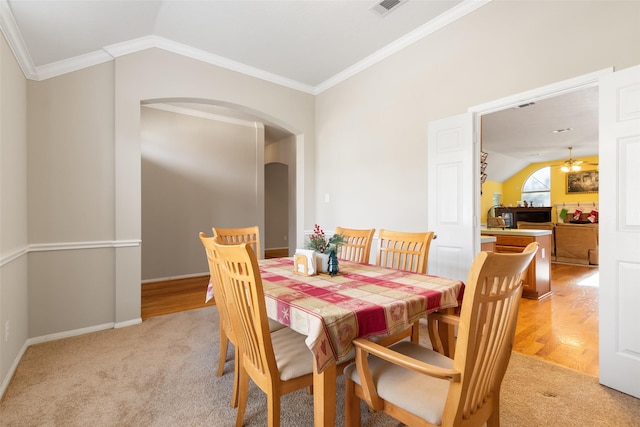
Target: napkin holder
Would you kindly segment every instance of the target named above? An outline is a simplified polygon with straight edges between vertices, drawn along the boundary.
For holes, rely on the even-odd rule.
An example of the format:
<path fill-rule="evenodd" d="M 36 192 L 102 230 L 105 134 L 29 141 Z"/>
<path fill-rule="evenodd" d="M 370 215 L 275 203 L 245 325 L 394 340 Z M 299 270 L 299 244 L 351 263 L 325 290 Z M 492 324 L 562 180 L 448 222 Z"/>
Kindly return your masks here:
<path fill-rule="evenodd" d="M 294 273 L 305 276 L 312 276 L 317 274 L 317 272 L 314 252 L 310 250 L 297 250 L 294 256 Z"/>

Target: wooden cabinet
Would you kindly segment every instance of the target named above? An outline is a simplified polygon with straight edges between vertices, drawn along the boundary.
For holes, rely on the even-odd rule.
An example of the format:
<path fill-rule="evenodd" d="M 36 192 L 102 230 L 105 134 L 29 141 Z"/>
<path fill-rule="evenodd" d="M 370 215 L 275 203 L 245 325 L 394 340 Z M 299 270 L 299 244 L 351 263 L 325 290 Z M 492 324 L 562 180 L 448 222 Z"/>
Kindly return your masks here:
<path fill-rule="evenodd" d="M 551 234 L 541 235 L 518 235 L 491 233 L 483 233 L 483 235 L 493 235 L 496 237 L 495 248 L 495 252 L 500 253 L 517 253 L 522 252 L 527 245 L 532 242 L 538 242 L 540 246 L 535 258 L 527 270 L 525 276 L 523 286 L 523 297 L 533 299 L 540 299 L 550 294 L 550 258 L 551 238 Z M 503 231 L 503 233 L 509 233 L 509 231 Z"/>
<path fill-rule="evenodd" d="M 495 246 L 496 238 L 493 236 L 482 236 L 481 241 L 481 251 L 489 251 L 494 252 L 495 250 Z"/>

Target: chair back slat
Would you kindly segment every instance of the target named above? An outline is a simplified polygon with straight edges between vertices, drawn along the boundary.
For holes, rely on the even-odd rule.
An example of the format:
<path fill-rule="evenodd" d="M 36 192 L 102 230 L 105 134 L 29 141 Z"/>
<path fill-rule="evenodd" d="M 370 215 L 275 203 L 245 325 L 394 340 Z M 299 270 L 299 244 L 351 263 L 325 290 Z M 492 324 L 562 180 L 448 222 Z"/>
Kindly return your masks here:
<path fill-rule="evenodd" d="M 372 242 L 375 229 L 352 229 L 340 227 L 336 227 L 335 234 L 341 234 L 344 238 L 344 242 L 338 247 L 337 257 L 340 259 L 356 262 L 365 263 L 369 263 Z"/>
<path fill-rule="evenodd" d="M 215 247 L 216 237 L 209 237 L 204 233 L 200 231 L 199 236 L 205 250 L 210 272 L 210 280 L 213 286 L 214 300 L 219 313 L 220 321 L 230 341 L 235 344 L 237 342 L 230 316 L 229 314 L 227 301 L 222 284 L 222 280 L 220 268 L 220 260 Z"/>
<path fill-rule="evenodd" d="M 434 237 L 434 232 L 416 232 L 418 233 L 393 231 L 381 229 L 378 235 L 378 248 L 376 258 L 376 264 L 385 267 L 420 273 L 427 273 L 428 255 L 431 241 Z"/>
<path fill-rule="evenodd" d="M 240 347 L 244 356 L 243 367 L 249 371 L 252 378 L 257 376 L 268 382 L 272 377 L 272 373 L 278 374 L 269 328 L 263 286 L 256 257 L 250 243 L 244 243 L 237 245 L 231 245 L 214 243 L 221 260 L 221 271 L 223 279 L 223 285 L 229 306 L 231 319 L 240 341 Z"/>
<path fill-rule="evenodd" d="M 481 252 L 476 258 L 471 268 L 466 284 L 462 307 L 453 367 L 462 373 L 461 383 L 451 383 L 443 418 L 443 425 L 471 418 L 482 409 L 485 403 L 499 396 L 500 386 L 508 364 L 512 349 L 524 275 L 538 248 L 538 243 L 532 243 L 520 254 L 499 254 L 491 252 Z"/>
<path fill-rule="evenodd" d="M 222 244 L 233 245 L 244 243 L 249 243 L 258 259 L 261 259 L 261 253 L 260 234 L 258 226 L 249 226 L 251 227 L 233 228 L 224 228 L 214 227 L 212 228 L 214 236 L 220 237 Z"/>

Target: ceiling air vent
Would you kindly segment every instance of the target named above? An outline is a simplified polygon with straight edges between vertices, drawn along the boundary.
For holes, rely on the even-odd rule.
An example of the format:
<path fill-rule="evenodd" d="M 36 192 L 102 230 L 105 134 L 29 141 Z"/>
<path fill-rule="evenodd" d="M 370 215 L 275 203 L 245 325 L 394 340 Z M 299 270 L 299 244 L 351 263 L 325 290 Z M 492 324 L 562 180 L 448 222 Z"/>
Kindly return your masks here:
<path fill-rule="evenodd" d="M 398 6 L 406 2 L 408 0 L 384 0 L 376 2 L 376 3 L 369 9 L 380 16 L 384 16 L 393 10 L 397 9 Z"/>

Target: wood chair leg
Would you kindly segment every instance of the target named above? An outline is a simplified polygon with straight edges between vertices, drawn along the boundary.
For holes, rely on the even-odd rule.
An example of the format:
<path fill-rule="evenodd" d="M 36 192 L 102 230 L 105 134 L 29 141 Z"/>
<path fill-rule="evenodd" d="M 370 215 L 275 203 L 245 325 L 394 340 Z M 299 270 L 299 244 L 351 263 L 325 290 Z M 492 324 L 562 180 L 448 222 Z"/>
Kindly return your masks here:
<path fill-rule="evenodd" d="M 440 337 L 438 327 L 438 323 L 429 317 L 427 318 L 428 326 L 428 331 L 431 344 L 433 350 L 441 354 L 445 354 L 444 347 Z"/>
<path fill-rule="evenodd" d="M 499 427 L 500 425 L 500 417 L 499 396 L 495 396 L 494 399 L 493 409 L 492 412 L 487 420 L 486 425 L 488 427 Z"/>
<path fill-rule="evenodd" d="M 224 372 L 224 366 L 226 362 L 226 358 L 228 349 L 228 345 L 229 341 L 223 328 L 221 324 L 220 329 L 220 342 L 219 349 L 220 347 L 219 356 L 219 360 L 218 367 L 217 376 L 222 376 Z"/>
<path fill-rule="evenodd" d="M 237 413 L 236 420 L 236 427 L 242 427 L 243 425 L 244 418 L 248 396 L 249 382 L 249 377 L 245 370 L 239 367 L 239 380 L 238 384 L 239 392 L 239 397 Z"/>
<path fill-rule="evenodd" d="M 414 344 L 419 344 L 419 337 L 420 325 L 419 321 L 415 321 L 417 322 L 414 322 L 411 328 L 411 333 L 410 338 L 411 342 L 416 343 Z"/>
<path fill-rule="evenodd" d="M 276 390 L 272 390 L 267 397 L 268 411 L 268 427 L 280 427 L 280 397 Z"/>
<path fill-rule="evenodd" d="M 240 391 L 239 388 L 240 379 L 241 363 L 240 353 L 238 349 L 234 348 L 234 372 L 233 387 L 231 403 L 231 407 L 234 408 L 238 406 L 239 396 Z"/>
<path fill-rule="evenodd" d="M 356 396 L 355 391 L 355 386 L 354 382 L 349 379 L 346 379 L 345 396 L 345 426 L 354 427 L 360 427 L 361 423 L 360 410 L 360 399 Z"/>

